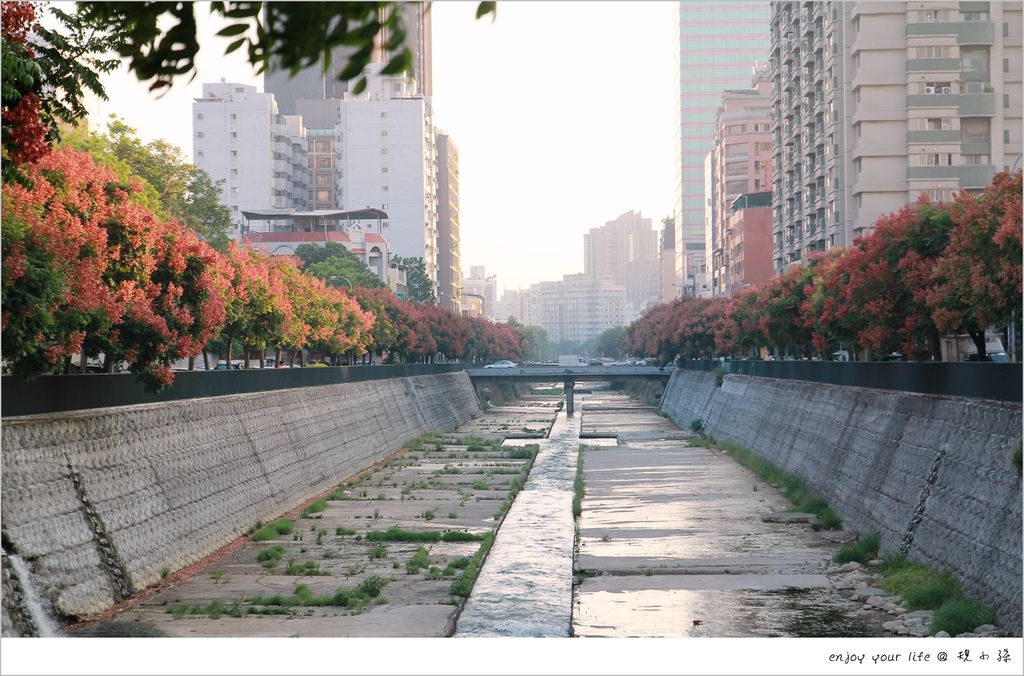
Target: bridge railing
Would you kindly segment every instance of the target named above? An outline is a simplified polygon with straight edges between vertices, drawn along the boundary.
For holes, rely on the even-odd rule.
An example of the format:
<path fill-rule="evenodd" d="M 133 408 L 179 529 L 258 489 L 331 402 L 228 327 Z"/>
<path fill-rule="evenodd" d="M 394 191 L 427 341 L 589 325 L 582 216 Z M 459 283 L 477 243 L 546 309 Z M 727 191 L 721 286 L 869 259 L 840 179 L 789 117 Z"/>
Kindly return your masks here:
<path fill-rule="evenodd" d="M 912 392 L 924 394 L 989 399 L 1020 404 L 1022 400 L 1022 363 L 908 362 L 854 362 L 734 360 L 721 362 L 713 360 L 678 360 L 679 368 L 708 371 L 723 367 L 726 373 L 758 377 L 799 380 L 837 385 Z"/>
<path fill-rule="evenodd" d="M 410 376 L 440 374 L 465 370 L 471 364 L 461 363 L 337 367 L 271 368 L 216 371 L 176 371 L 174 383 L 159 393 L 146 392 L 133 374 L 87 374 L 42 376 L 30 382 L 8 374 L 0 378 L 0 412 L 4 417 L 51 413 L 96 408 L 164 402 L 178 400 L 350 383 Z"/>

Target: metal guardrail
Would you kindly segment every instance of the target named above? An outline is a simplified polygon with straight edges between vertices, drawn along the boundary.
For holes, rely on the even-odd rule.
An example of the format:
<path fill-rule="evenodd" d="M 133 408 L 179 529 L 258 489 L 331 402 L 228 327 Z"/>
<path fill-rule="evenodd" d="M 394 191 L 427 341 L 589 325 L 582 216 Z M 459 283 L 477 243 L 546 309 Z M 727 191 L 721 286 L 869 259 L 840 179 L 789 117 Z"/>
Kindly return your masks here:
<path fill-rule="evenodd" d="M 146 392 L 133 374 L 87 374 L 42 376 L 29 382 L 15 376 L 6 375 L 0 378 L 0 412 L 4 418 L 8 417 L 171 401 L 198 398 L 350 383 L 410 376 L 441 374 L 462 371 L 471 365 L 464 363 L 335 367 L 318 367 L 208 371 L 176 371 L 174 383 L 159 393 Z"/>
<path fill-rule="evenodd" d="M 649 366 L 585 366 L 573 367 L 541 366 L 539 367 L 491 368 L 467 368 L 467 374 L 472 378 L 481 379 L 485 378 L 499 380 L 534 381 L 552 381 L 569 379 L 575 381 L 604 381 L 616 379 L 669 379 L 672 369 Z"/>
<path fill-rule="evenodd" d="M 721 365 L 726 373 L 759 377 L 808 381 L 827 384 L 911 392 L 923 394 L 987 399 L 1022 404 L 1022 363 L 907 362 L 856 362 L 732 360 L 723 362 L 710 360 L 678 360 L 679 368 L 694 370 L 713 371 Z"/>

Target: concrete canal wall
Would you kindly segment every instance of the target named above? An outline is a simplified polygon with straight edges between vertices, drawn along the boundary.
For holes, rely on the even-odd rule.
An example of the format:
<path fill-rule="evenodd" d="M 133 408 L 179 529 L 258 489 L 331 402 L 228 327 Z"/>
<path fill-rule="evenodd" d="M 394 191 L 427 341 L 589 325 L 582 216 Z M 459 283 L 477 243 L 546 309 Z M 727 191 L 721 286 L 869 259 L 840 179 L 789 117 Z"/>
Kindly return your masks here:
<path fill-rule="evenodd" d="M 452 373 L 33 416 L 3 419 L 2 528 L 4 550 L 31 563 L 34 582 L 60 613 L 70 617 L 100 612 L 122 598 L 159 580 L 162 572 L 179 570 L 228 543 L 261 520 L 265 522 L 327 490 L 349 476 L 387 457 L 409 440 L 429 431 L 450 431 L 481 411 L 466 373 Z"/>
<path fill-rule="evenodd" d="M 662 410 L 683 428 L 700 419 L 709 435 L 745 446 L 780 467 L 801 477 L 808 486 L 827 500 L 847 526 L 862 532 L 880 531 L 883 550 L 896 551 L 909 539 L 908 558 L 957 574 L 966 592 L 996 609 L 1002 627 L 1021 635 L 1022 549 L 1021 477 L 1010 458 L 1021 439 L 1021 405 L 977 399 L 953 398 L 788 380 L 726 375 L 718 388 L 715 373 L 681 369 L 674 373 L 663 399 Z"/>

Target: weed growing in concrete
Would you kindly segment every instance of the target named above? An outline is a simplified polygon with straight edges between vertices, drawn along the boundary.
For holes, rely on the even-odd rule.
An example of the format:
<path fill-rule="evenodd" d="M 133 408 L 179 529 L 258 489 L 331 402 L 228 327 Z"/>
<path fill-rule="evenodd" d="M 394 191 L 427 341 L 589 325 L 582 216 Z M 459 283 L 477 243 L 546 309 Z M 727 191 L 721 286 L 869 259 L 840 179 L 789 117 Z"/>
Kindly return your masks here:
<path fill-rule="evenodd" d="M 346 491 L 346 487 L 339 487 L 326 497 L 325 499 L 331 501 L 338 501 L 349 500 L 350 498 Z"/>
<path fill-rule="evenodd" d="M 482 480 L 475 480 L 472 485 L 474 490 L 488 490 L 489 486 L 487 482 L 481 479 Z"/>
<path fill-rule="evenodd" d="M 259 529 L 251 536 L 254 541 L 265 541 L 275 539 L 280 535 L 287 535 L 292 533 L 294 528 L 293 522 L 288 519 L 281 519 L 275 521 L 270 524 Z"/>
<path fill-rule="evenodd" d="M 693 419 L 689 425 L 689 429 L 693 432 L 698 434 L 702 432 L 704 427 L 703 421 L 699 419 Z"/>
<path fill-rule="evenodd" d="M 572 511 L 574 518 L 579 518 L 582 510 L 582 500 L 585 494 L 584 479 L 584 450 L 585 446 L 581 446 L 578 452 L 576 475 L 574 481 L 574 495 L 572 503 Z"/>
<path fill-rule="evenodd" d="M 946 601 L 942 606 L 937 609 L 933 617 L 932 632 L 946 631 L 952 636 L 968 632 L 981 625 L 995 623 L 995 616 L 992 610 L 983 606 L 973 599 L 960 597 Z"/>
<path fill-rule="evenodd" d="M 171 572 L 169 567 L 165 566 L 161 568 L 160 573 L 161 578 L 166 578 L 170 573 Z"/>
<path fill-rule="evenodd" d="M 358 575 L 365 571 L 365 565 L 359 564 L 351 565 L 346 569 L 346 577 Z"/>
<path fill-rule="evenodd" d="M 710 442 L 702 437 L 693 437 L 686 440 L 687 445 L 693 447 L 710 448 Z"/>
<path fill-rule="evenodd" d="M 283 546 L 278 545 L 266 550 L 260 552 L 257 556 L 257 561 L 261 563 L 266 568 L 271 568 L 275 567 L 283 555 L 285 551 Z"/>
<path fill-rule="evenodd" d="M 855 542 L 843 547 L 834 557 L 835 562 L 843 564 L 854 561 L 864 564 L 871 560 L 877 558 L 880 544 L 880 534 L 876 532 L 861 537 Z"/>
<path fill-rule="evenodd" d="M 307 561 L 302 564 L 295 563 L 292 559 L 284 572 L 285 575 L 304 576 L 329 576 L 329 572 L 321 570 L 318 563 L 314 561 Z"/>
<path fill-rule="evenodd" d="M 216 569 L 210 572 L 211 577 L 215 582 L 215 584 L 222 582 L 227 583 L 229 579 L 226 575 L 225 571 L 220 569 Z"/>
<path fill-rule="evenodd" d="M 442 579 L 443 575 L 442 570 L 437 566 L 430 566 L 426 576 L 426 580 L 437 580 Z"/>
<path fill-rule="evenodd" d="M 369 553 L 369 559 L 372 560 L 386 558 L 387 554 L 387 547 L 381 544 L 377 544 L 372 547 Z"/>
<path fill-rule="evenodd" d="M 338 527 L 335 531 L 336 535 L 342 536 L 351 535 L 355 535 L 357 530 L 350 528 L 342 527 Z"/>
<path fill-rule="evenodd" d="M 462 470 L 455 466 L 450 464 L 446 464 L 440 472 L 440 474 L 461 474 Z"/>
<path fill-rule="evenodd" d="M 383 493 L 379 493 L 376 497 L 375 499 L 379 501 L 384 501 L 388 499 L 388 497 Z"/>
<path fill-rule="evenodd" d="M 323 538 L 327 535 L 328 531 L 324 527 L 316 530 L 316 544 L 321 546 Z"/>
<path fill-rule="evenodd" d="M 397 527 L 392 527 L 385 531 L 371 531 L 366 534 L 366 539 L 373 542 L 391 541 L 404 542 L 438 542 L 441 538 L 440 532 L 436 531 L 407 531 Z"/>
<path fill-rule="evenodd" d="M 509 459 L 520 459 L 531 460 L 535 458 L 539 450 L 539 444 L 528 444 L 521 447 L 513 447 L 509 448 L 506 454 Z"/>
<path fill-rule="evenodd" d="M 432 508 L 434 509 L 425 510 L 420 516 L 428 521 L 433 520 L 436 516 L 436 508 Z"/>
<path fill-rule="evenodd" d="M 181 619 L 184 615 L 207 616 L 214 620 L 219 619 L 223 614 L 228 614 L 234 617 L 239 617 L 243 616 L 244 611 L 242 610 L 239 602 L 235 602 L 232 606 L 226 606 L 221 600 L 216 600 L 204 605 L 192 605 L 185 603 L 176 604 L 167 609 L 167 613 L 172 614 L 173 619 Z"/>
<path fill-rule="evenodd" d="M 887 566 L 887 570 L 891 571 L 880 584 L 888 592 L 903 597 L 907 608 L 912 610 L 937 609 L 948 600 L 963 596 L 958 580 L 948 572 L 939 573 L 926 566 L 907 562 L 901 564 Z"/>
<path fill-rule="evenodd" d="M 323 557 L 326 559 L 335 559 L 339 557 L 339 553 L 334 549 L 326 549 L 323 553 Z"/>
<path fill-rule="evenodd" d="M 413 556 L 406 562 L 406 569 L 408 574 L 415 574 L 429 565 L 429 555 L 427 549 L 423 547 L 419 547 Z"/>
<path fill-rule="evenodd" d="M 471 533 L 464 531 L 452 530 L 443 532 L 441 539 L 445 542 L 458 542 L 481 541 L 485 538 L 485 535 Z"/>
<path fill-rule="evenodd" d="M 327 505 L 325 500 L 321 499 L 316 501 L 309 505 L 302 511 L 301 516 L 303 518 L 310 518 L 311 515 L 325 511 Z"/>
<path fill-rule="evenodd" d="M 447 518 L 451 519 L 455 519 L 458 518 L 458 513 L 454 511 L 450 511 L 447 515 Z"/>
<path fill-rule="evenodd" d="M 466 565 L 461 575 L 453 581 L 450 590 L 451 595 L 467 598 L 471 592 L 481 564 L 493 544 L 494 538 L 494 533 L 488 533 L 484 538 L 478 551 L 469 561 Z"/>
<path fill-rule="evenodd" d="M 315 596 L 307 585 L 297 584 L 292 595 L 255 596 L 247 601 L 254 606 L 264 606 L 269 608 L 310 607 L 335 606 L 359 610 L 373 599 L 379 596 L 381 590 L 388 584 L 388 580 L 375 576 L 365 580 L 354 588 L 339 588 L 333 595 L 323 596 Z M 250 608 L 250 612 L 263 612 L 258 609 Z M 266 613 L 270 614 L 286 614 L 284 613 Z"/>

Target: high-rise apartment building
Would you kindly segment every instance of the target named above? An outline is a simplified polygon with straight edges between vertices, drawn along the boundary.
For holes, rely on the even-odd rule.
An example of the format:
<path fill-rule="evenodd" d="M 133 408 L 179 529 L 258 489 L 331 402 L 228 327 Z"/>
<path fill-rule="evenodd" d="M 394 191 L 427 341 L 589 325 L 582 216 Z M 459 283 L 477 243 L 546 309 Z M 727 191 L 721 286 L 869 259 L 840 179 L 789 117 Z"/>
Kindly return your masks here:
<path fill-rule="evenodd" d="M 713 140 L 715 115 L 720 104 L 721 93 L 726 89 L 737 89 L 749 86 L 751 64 L 767 61 L 769 49 L 769 4 L 767 0 L 756 2 L 722 2 L 714 0 L 680 0 L 677 9 L 678 38 L 676 42 L 679 76 L 676 80 L 677 121 L 676 128 L 676 155 L 677 165 L 675 211 L 675 273 L 681 294 L 695 294 L 706 285 L 704 162 Z"/>
<path fill-rule="evenodd" d="M 773 210 L 773 252 L 776 271 L 805 260 L 810 253 L 851 244 L 854 238 L 869 232 L 877 218 L 915 201 L 922 191 L 937 200 L 949 200 L 959 189 L 980 190 L 990 182 L 994 172 L 1010 167 L 1021 152 L 1021 5 L 1013 2 L 774 2 L 772 10 L 772 50 L 775 158 Z"/>
<path fill-rule="evenodd" d="M 669 302 L 679 295 L 675 272 L 675 245 L 674 241 L 675 233 L 674 218 L 669 217 L 662 220 L 663 227 L 660 236 L 660 245 L 661 293 L 659 302 L 664 303 Z"/>
<path fill-rule="evenodd" d="M 716 118 L 716 131 L 712 148 L 708 156 L 706 182 L 708 189 L 706 196 L 707 229 L 705 235 L 708 266 L 708 290 L 707 297 L 730 296 L 733 286 L 728 273 L 733 267 L 730 260 L 730 250 L 744 250 L 743 232 L 734 232 L 730 227 L 733 201 L 742 194 L 770 192 L 772 184 L 772 139 L 770 129 L 771 95 L 772 85 L 766 65 L 753 68 L 752 89 L 725 90 Z M 746 259 L 762 256 L 771 261 L 771 239 L 763 251 L 751 251 L 747 242 Z"/>
<path fill-rule="evenodd" d="M 438 133 L 436 137 L 437 167 L 436 175 L 438 222 L 438 302 L 441 307 L 455 311 L 459 310 L 462 292 L 462 275 L 460 255 L 459 196 L 459 181 L 458 148 L 448 134 Z"/>
<path fill-rule="evenodd" d="M 337 75 L 346 65 L 356 48 L 344 46 L 332 49 L 331 69 L 325 73 L 322 61 L 300 70 L 293 77 L 286 71 L 272 69 L 264 75 L 264 91 L 275 95 L 281 114 L 297 114 L 297 101 L 304 99 L 342 99 L 349 90 L 349 82 L 337 80 Z M 412 51 L 414 70 L 412 76 L 417 80 L 419 92 L 427 97 L 432 95 L 431 22 L 431 2 L 405 2 L 400 5 L 407 34 L 405 45 Z M 378 46 L 373 59 L 378 62 L 387 62 L 391 55 Z M 378 44 L 386 42 L 387 38 L 386 34 L 378 36 Z"/>
<path fill-rule="evenodd" d="M 630 211 L 598 228 L 593 228 L 584 235 L 584 273 L 588 278 L 609 280 L 626 289 L 627 311 L 627 321 L 631 321 L 649 306 L 658 302 L 661 291 L 661 281 L 658 234 L 652 227 L 651 219 L 642 217 L 640 212 Z"/>
<path fill-rule="evenodd" d="M 498 296 L 497 279 L 495 275 L 486 276 L 485 266 L 470 266 L 470 274 L 462 280 L 462 294 L 475 296 L 481 299 L 483 315 L 496 320 L 505 318 L 498 316 L 497 300 Z"/>
<path fill-rule="evenodd" d="M 553 342 L 569 341 L 580 343 L 598 336 L 606 329 L 627 324 L 626 289 L 610 280 L 591 278 L 584 274 L 564 275 L 562 281 L 546 281 L 532 285 L 525 293 L 526 324 L 543 327 Z"/>
<path fill-rule="evenodd" d="M 257 92 L 256 87 L 234 83 L 204 83 L 201 97 L 194 100 L 192 115 L 194 164 L 208 173 L 214 182 L 222 182 L 222 201 L 232 212 L 236 237 L 241 231 L 242 217 L 240 211 L 244 209 L 308 209 L 309 174 L 305 130 L 299 117 L 279 114 L 273 95 Z"/>

